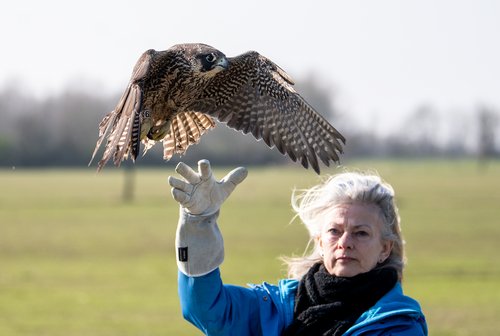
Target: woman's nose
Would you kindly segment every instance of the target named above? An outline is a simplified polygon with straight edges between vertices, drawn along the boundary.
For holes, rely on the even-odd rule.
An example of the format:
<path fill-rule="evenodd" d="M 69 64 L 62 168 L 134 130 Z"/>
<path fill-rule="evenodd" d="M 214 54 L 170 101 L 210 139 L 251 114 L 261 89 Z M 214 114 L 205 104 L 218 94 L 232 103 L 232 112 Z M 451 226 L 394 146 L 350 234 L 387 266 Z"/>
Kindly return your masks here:
<path fill-rule="evenodd" d="M 344 232 L 342 236 L 339 238 L 338 243 L 339 247 L 343 248 L 344 249 L 352 249 L 353 247 L 353 240 L 351 236 L 348 232 Z"/>

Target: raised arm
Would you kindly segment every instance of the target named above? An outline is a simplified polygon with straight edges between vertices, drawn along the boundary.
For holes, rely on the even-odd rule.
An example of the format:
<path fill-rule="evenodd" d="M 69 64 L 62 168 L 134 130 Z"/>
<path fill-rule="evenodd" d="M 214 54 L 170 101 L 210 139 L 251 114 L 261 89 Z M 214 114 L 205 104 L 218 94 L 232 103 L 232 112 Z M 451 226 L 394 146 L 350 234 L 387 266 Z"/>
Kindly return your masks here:
<path fill-rule="evenodd" d="M 222 263 L 224 256 L 223 238 L 217 224 L 220 207 L 237 185 L 247 177 L 247 170 L 243 168 L 238 168 L 230 172 L 220 181 L 216 181 L 211 171 L 210 164 L 206 159 L 198 162 L 198 172 L 193 171 L 190 167 L 180 162 L 175 171 L 182 176 L 183 180 L 173 177 L 169 177 L 169 183 L 172 187 L 172 194 L 175 200 L 180 203 L 180 213 L 176 236 L 177 264 L 180 272 L 178 276 L 179 294 L 184 317 L 207 334 L 228 335 L 236 329 L 248 331 L 248 335 L 258 333 L 259 310 L 256 304 L 257 297 L 252 289 L 234 286 L 223 286 L 218 266 Z"/>
<path fill-rule="evenodd" d="M 172 187 L 172 195 L 181 205 L 176 237 L 177 263 L 179 270 L 178 279 L 179 293 L 183 316 L 207 335 L 279 335 L 286 325 L 290 323 L 293 316 L 293 305 L 296 288 L 296 281 L 281 281 L 278 286 L 264 284 L 248 288 L 223 284 L 218 266 L 222 263 L 224 256 L 223 238 L 217 224 L 220 207 L 237 185 L 245 179 L 247 172 L 245 168 L 236 168 L 218 182 L 214 179 L 208 160 L 200 160 L 197 173 L 181 162 L 175 169 L 185 180 L 169 177 L 169 182 Z"/>

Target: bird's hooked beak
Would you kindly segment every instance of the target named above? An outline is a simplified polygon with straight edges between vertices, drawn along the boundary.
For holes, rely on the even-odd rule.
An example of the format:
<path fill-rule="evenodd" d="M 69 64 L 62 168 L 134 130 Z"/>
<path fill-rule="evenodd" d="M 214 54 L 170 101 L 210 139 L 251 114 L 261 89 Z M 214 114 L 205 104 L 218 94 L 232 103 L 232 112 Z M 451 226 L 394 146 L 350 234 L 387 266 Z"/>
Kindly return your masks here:
<path fill-rule="evenodd" d="M 224 69 L 227 69 L 229 67 L 229 63 L 226 57 L 225 56 L 221 56 L 215 63 L 213 67 L 220 67 Z"/>

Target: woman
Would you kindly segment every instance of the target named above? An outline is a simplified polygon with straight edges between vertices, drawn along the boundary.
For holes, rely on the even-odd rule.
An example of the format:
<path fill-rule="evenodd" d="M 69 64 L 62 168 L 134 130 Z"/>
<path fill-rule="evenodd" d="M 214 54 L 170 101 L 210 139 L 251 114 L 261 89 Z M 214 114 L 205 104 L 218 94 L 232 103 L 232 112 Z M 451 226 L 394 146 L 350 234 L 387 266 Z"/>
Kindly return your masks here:
<path fill-rule="evenodd" d="M 288 259 L 290 279 L 281 280 L 277 286 L 265 283 L 247 288 L 222 284 L 219 268 L 224 256 L 222 237 L 216 222 L 220 206 L 239 183 L 245 179 L 247 172 L 243 167 L 235 169 L 219 182 L 214 179 L 208 160 L 201 160 L 197 173 L 181 162 L 175 169 L 185 180 L 169 177 L 173 197 L 181 206 L 176 238 L 179 292 L 184 317 L 208 335 L 428 335 L 424 316 L 418 303 L 402 293 L 401 283 L 404 260 L 403 245 L 393 190 L 378 177 L 352 173 L 340 174 L 292 199 L 292 206 L 308 229 L 314 247 L 310 255 L 302 258 Z"/>

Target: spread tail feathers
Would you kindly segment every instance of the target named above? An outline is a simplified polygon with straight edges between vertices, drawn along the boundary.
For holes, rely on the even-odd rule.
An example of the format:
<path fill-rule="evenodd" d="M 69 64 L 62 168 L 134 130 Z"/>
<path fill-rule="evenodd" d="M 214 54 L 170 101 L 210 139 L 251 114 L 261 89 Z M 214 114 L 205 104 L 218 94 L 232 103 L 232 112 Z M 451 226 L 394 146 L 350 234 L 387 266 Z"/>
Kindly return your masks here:
<path fill-rule="evenodd" d="M 204 114 L 197 112 L 185 112 L 177 114 L 171 123 L 170 130 L 163 140 L 162 139 L 164 150 L 164 159 L 168 160 L 176 153 L 181 155 L 185 153 L 187 149 L 190 145 L 198 143 L 201 136 L 207 131 L 216 126 L 212 118 Z"/>
<path fill-rule="evenodd" d="M 115 165 L 119 166 L 123 160 L 125 160 L 131 153 L 133 161 L 137 157 L 140 141 L 139 137 L 140 131 L 140 126 L 139 113 L 141 106 L 141 89 L 136 85 L 132 84 L 127 89 L 122 96 L 118 104 L 114 110 L 105 116 L 99 125 L 99 136 L 91 159 L 89 165 L 91 164 L 101 145 L 107 134 L 107 139 L 104 152 L 102 158 L 98 164 L 98 170 L 99 172 L 112 157 Z"/>

